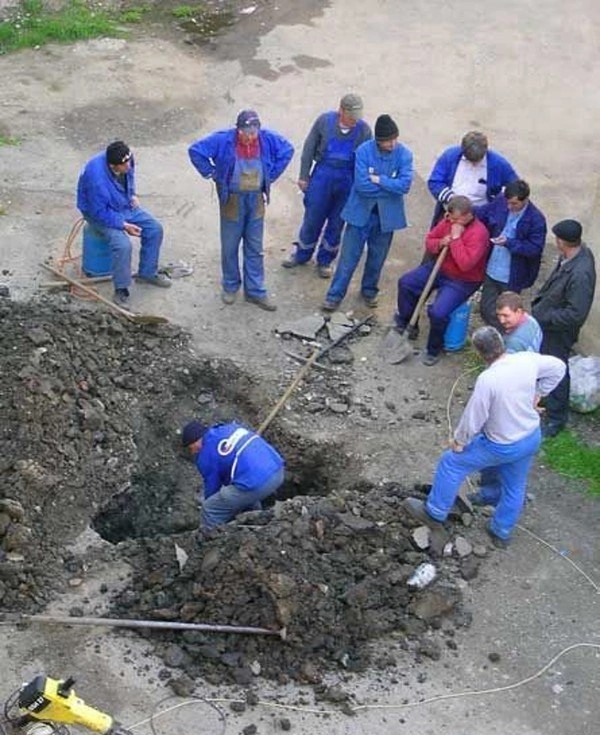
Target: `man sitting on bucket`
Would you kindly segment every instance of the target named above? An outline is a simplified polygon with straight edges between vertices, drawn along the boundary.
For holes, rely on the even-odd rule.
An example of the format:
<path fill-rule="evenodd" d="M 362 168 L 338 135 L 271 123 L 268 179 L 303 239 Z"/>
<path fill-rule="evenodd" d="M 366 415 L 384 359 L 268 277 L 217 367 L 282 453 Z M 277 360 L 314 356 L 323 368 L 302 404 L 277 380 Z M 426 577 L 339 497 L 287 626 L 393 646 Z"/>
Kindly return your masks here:
<path fill-rule="evenodd" d="M 201 509 L 201 528 L 206 531 L 228 522 L 241 512 L 260 509 L 262 500 L 275 493 L 284 481 L 284 460 L 272 446 L 256 433 L 234 422 L 207 427 L 195 419 L 184 426 L 182 432 L 182 443 L 195 458 L 195 462 L 204 482 L 204 498 Z"/>

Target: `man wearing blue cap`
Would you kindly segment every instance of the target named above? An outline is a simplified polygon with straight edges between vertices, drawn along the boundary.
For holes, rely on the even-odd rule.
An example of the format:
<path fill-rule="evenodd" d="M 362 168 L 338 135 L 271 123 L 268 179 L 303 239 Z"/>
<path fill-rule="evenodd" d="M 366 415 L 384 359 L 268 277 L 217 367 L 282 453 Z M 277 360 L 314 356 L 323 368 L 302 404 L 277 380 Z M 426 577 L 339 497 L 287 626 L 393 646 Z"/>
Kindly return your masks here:
<path fill-rule="evenodd" d="M 222 273 L 222 301 L 229 306 L 235 302 L 238 289 L 243 285 L 246 301 L 254 304 L 267 311 L 274 311 L 276 306 L 268 296 L 264 282 L 264 265 L 263 248 L 265 204 L 269 202 L 270 188 L 288 166 L 294 151 L 292 144 L 278 133 L 262 128 L 257 112 L 243 109 L 238 115 L 235 128 L 218 131 L 193 143 L 188 152 L 192 164 L 204 178 L 213 179 L 216 185 L 220 206 L 221 257 Z M 240 241 L 243 249 L 243 279 L 240 274 L 239 259 Z"/>
<path fill-rule="evenodd" d="M 596 281 L 595 262 L 592 252 L 582 241 L 582 226 L 577 220 L 567 219 L 556 223 L 552 229 L 560 259 L 532 302 L 532 314 L 541 326 L 543 334 L 541 353 L 561 358 L 567 367 L 565 376 L 545 401 L 546 419 L 542 429 L 544 437 L 554 437 L 564 428 L 568 420 L 570 381 L 568 362 L 572 348 L 589 313 L 593 302 Z"/>
<path fill-rule="evenodd" d="M 205 531 L 228 522 L 241 512 L 260 508 L 261 501 L 275 493 L 284 481 L 284 460 L 272 446 L 256 433 L 234 422 L 207 427 L 197 421 L 191 421 L 184 426 L 182 432 L 182 443 L 194 457 L 197 468 L 203 478 L 204 494 L 201 511 L 201 527 Z"/>

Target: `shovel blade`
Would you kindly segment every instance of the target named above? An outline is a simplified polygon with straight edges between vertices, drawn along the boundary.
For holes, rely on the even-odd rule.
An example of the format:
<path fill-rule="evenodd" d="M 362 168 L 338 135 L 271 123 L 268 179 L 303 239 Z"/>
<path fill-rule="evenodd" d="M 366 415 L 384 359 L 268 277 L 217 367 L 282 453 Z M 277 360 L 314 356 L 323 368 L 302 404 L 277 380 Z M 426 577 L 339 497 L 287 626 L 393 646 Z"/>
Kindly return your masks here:
<path fill-rule="evenodd" d="M 380 354 L 387 363 L 392 364 L 399 364 L 408 358 L 413 355 L 413 347 L 409 344 L 406 334 L 402 335 L 394 328 L 390 328 L 382 341 L 380 348 Z"/>

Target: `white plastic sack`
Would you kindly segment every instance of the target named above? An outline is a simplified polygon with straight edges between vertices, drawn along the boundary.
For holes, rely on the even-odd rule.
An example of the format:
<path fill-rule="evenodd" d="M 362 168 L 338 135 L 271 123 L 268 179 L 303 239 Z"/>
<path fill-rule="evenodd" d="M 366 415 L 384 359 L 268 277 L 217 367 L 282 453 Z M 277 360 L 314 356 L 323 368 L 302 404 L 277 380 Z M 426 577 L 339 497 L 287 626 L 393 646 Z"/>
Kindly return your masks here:
<path fill-rule="evenodd" d="M 570 408 L 581 413 L 586 413 L 596 410 L 600 405 L 600 357 L 596 356 L 584 357 L 577 355 L 569 359 L 570 382 Z"/>

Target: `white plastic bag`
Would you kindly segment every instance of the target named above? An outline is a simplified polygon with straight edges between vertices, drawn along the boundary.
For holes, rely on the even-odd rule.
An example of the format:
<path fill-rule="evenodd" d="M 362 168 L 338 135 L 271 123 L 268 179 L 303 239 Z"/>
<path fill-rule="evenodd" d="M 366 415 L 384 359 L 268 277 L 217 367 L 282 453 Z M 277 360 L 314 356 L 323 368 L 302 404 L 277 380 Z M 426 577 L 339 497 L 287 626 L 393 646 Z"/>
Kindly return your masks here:
<path fill-rule="evenodd" d="M 581 413 L 586 413 L 596 410 L 600 405 L 600 357 L 596 356 L 583 357 L 578 355 L 569 358 L 570 386 L 570 408 Z"/>

